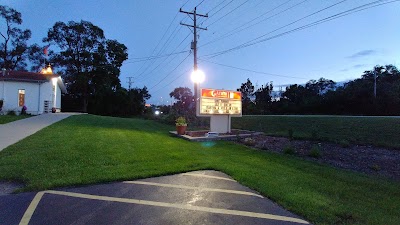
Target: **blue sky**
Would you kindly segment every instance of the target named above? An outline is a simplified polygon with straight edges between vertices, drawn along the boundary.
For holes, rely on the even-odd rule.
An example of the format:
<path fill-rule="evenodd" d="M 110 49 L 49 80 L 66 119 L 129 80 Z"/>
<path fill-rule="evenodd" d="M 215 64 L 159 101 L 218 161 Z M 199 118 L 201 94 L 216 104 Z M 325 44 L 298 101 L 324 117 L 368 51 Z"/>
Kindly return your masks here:
<path fill-rule="evenodd" d="M 41 43 L 42 38 L 46 36 L 48 30 L 56 21 L 87 20 L 103 29 L 107 39 L 115 39 L 128 46 L 129 58 L 122 67 L 121 82 L 124 87 L 128 86 L 126 77 L 133 77 L 133 87 L 147 86 L 152 97 L 148 102 L 158 104 L 171 104 L 169 94 L 175 87 L 182 86 L 193 88 L 190 76 L 193 66 L 193 54 L 188 52 L 150 60 L 140 61 L 149 56 L 166 55 L 170 53 L 190 50 L 190 43 L 193 38 L 190 30 L 186 27 L 179 25 L 180 21 L 190 24 L 191 20 L 186 14 L 178 13 L 180 7 L 186 11 L 190 11 L 201 2 L 196 11 L 202 14 L 208 13 L 209 18 L 198 18 L 199 26 L 208 28 L 208 30 L 199 32 L 198 46 L 199 68 L 205 72 L 206 80 L 200 86 L 209 88 L 235 90 L 248 78 L 258 87 L 270 81 L 276 86 L 296 83 L 303 84 L 309 80 L 324 77 L 339 82 L 360 77 L 364 70 L 370 69 L 375 65 L 393 64 L 400 66 L 400 31 L 398 24 L 400 20 L 400 1 L 372 8 L 351 14 L 305 29 L 270 39 L 269 38 L 373 1 L 374 0 L 325 0 L 278 0 L 274 1 L 258 0 L 149 0 L 143 1 L 121 0 L 117 1 L 95 0 L 43 0 L 37 1 L 15 0 L 0 0 L 0 4 L 7 5 L 21 12 L 23 21 L 22 27 L 31 29 L 32 33 L 31 43 Z M 238 46 L 263 35 L 268 40 L 233 51 L 210 58 L 211 54 L 223 51 Z M 316 14 L 320 10 L 337 3 L 338 4 Z"/>

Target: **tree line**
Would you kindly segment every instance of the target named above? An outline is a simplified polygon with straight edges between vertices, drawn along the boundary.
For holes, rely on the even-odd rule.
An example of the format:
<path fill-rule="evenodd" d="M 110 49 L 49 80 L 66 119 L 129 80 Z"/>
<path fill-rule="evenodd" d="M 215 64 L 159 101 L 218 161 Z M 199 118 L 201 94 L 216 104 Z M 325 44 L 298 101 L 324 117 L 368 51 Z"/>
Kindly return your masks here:
<path fill-rule="evenodd" d="M 9 7 L 0 5 L 0 17 L 4 23 L 5 30 L 0 30 L 0 65 L 2 69 L 11 70 L 28 71 L 29 66 L 30 71 L 37 72 L 44 66 L 45 61 L 51 64 L 62 77 L 66 85 L 68 93 L 62 95 L 63 111 L 80 111 L 103 115 L 123 116 L 138 115 L 143 114 L 145 101 L 151 97 L 146 87 L 140 88 L 135 88 L 128 90 L 122 87 L 119 78 L 123 62 L 128 59 L 127 47 L 116 40 L 111 40 L 106 38 L 102 29 L 88 21 L 82 21 L 57 22 L 48 31 L 47 36 L 43 38 L 43 45 L 36 44 L 28 45 L 27 43 L 31 37 L 31 31 L 27 29 L 21 29 L 22 19 L 21 13 Z M 55 50 L 49 51 L 47 57 L 47 49 L 50 45 Z"/>
<path fill-rule="evenodd" d="M 256 90 L 249 78 L 237 90 L 242 93 L 242 100 L 243 114 L 316 114 L 351 115 L 400 115 L 400 71 L 393 65 L 389 65 L 381 66 L 377 65 L 371 70 L 365 71 L 360 78 L 345 83 L 340 85 L 329 79 L 321 78 L 318 80 L 311 80 L 303 85 L 295 84 L 287 86 L 285 90 L 280 93 L 273 92 L 273 82 L 267 83 Z"/>

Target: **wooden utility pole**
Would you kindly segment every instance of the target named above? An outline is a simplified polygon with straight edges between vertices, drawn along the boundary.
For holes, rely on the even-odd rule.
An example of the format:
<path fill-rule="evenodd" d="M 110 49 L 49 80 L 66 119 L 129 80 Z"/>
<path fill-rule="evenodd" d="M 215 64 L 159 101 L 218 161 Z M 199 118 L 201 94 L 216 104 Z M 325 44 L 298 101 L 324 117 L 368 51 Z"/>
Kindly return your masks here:
<path fill-rule="evenodd" d="M 185 24 L 181 22 L 180 24 L 188 27 L 192 27 L 193 29 L 194 38 L 191 47 L 192 50 L 193 48 L 194 58 L 194 71 L 197 71 L 197 29 L 206 30 L 208 29 L 206 28 L 198 27 L 196 21 L 196 17 L 199 16 L 204 17 L 208 17 L 208 14 L 205 15 L 199 14 L 196 13 L 196 7 L 195 7 L 193 12 L 189 12 L 183 11 L 180 7 L 180 12 L 183 13 L 185 13 L 189 15 L 193 15 L 193 17 L 192 19 L 194 23 L 191 25 Z M 196 82 L 194 82 L 194 93 L 195 101 L 197 101 L 198 83 Z"/>

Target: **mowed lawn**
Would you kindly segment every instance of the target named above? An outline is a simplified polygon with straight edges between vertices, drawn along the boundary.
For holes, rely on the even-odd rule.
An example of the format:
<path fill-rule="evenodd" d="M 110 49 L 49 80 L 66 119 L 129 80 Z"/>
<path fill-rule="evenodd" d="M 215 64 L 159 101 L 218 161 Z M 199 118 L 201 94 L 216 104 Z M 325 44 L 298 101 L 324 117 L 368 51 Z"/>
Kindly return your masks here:
<path fill-rule="evenodd" d="M 18 120 L 23 119 L 30 117 L 32 116 L 28 115 L 0 115 L 0 124 L 4 124 Z"/>
<path fill-rule="evenodd" d="M 22 181 L 27 185 L 24 190 L 41 190 L 64 186 L 79 185 L 112 181 L 127 180 L 205 169 L 219 170 L 231 176 L 242 184 L 248 186 L 275 201 L 279 204 L 316 224 L 400 224 L 400 183 L 325 166 L 291 156 L 276 154 L 253 149 L 230 142 L 217 142 L 201 143 L 191 142 L 170 136 L 167 131 L 175 128 L 147 120 L 115 118 L 90 115 L 79 115 L 70 117 L 42 130 L 35 134 L 0 152 L 0 180 L 15 180 Z"/>
<path fill-rule="evenodd" d="M 308 139 L 315 138 L 321 140 L 326 140 L 339 143 L 359 144 L 372 145 L 400 149 L 400 118 L 390 117 L 362 117 L 340 116 L 271 116 L 244 116 L 240 118 L 232 118 L 232 128 L 255 130 L 264 132 L 269 135 L 280 136 L 288 136 L 290 128 L 293 132 L 294 138 Z"/>

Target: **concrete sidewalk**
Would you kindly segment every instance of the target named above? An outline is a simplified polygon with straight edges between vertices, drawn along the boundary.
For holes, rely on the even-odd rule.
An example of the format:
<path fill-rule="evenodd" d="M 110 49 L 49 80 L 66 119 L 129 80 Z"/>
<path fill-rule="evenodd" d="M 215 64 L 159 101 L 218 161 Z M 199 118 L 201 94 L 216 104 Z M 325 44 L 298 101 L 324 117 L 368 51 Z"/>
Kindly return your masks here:
<path fill-rule="evenodd" d="M 0 125 L 0 152 L 7 147 L 29 136 L 46 127 L 50 125 L 66 118 L 72 115 L 78 115 L 81 113 L 48 113 L 12 122 L 5 124 Z"/>

